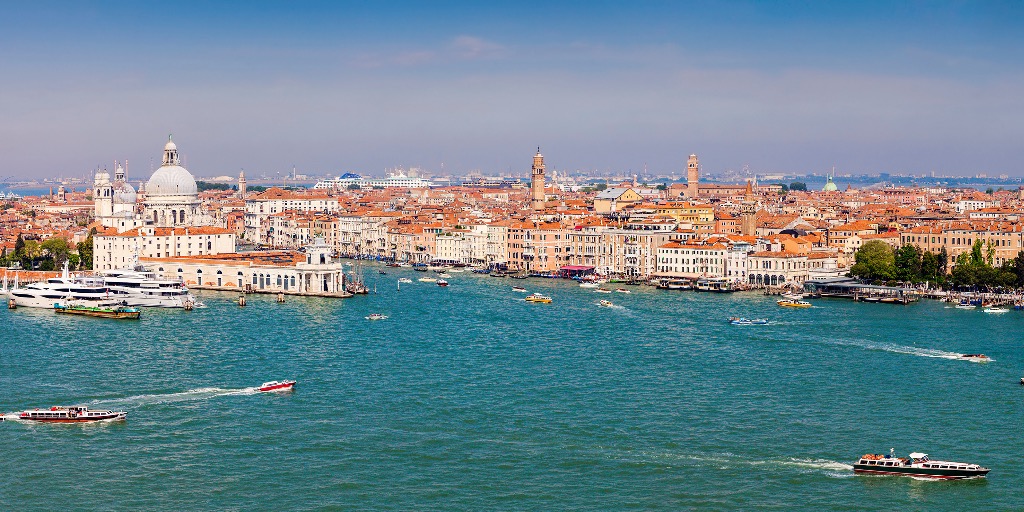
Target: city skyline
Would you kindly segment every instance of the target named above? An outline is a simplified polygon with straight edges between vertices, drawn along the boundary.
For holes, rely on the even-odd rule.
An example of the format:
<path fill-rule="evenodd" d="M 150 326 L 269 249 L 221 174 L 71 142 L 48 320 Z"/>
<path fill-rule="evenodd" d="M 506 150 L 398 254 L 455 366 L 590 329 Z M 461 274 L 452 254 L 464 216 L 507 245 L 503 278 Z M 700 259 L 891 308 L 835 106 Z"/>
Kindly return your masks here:
<path fill-rule="evenodd" d="M 886 3 L 772 4 L 729 2 L 701 5 L 649 2 L 631 6 L 575 2 L 480 5 L 460 2 L 413 4 L 306 3 L 300 10 L 281 4 L 209 5 L 185 2 L 172 9 L 129 3 L 13 5 L 0 25 L 4 123 L 0 146 L 0 178 L 73 177 L 127 158 L 135 178 L 147 175 L 168 133 L 174 133 L 190 171 L 205 176 L 297 167 L 301 172 L 381 174 L 386 167 L 421 167 L 433 172 L 521 173 L 528 170 L 533 149 L 540 143 L 551 168 L 627 172 L 682 173 L 689 153 L 698 153 L 707 171 L 739 170 L 746 164 L 755 172 L 864 172 L 1024 175 L 1017 141 L 1024 132 L 1019 93 L 1023 44 L 1015 31 L 1024 17 L 1019 4 L 994 2 L 891 5 Z"/>

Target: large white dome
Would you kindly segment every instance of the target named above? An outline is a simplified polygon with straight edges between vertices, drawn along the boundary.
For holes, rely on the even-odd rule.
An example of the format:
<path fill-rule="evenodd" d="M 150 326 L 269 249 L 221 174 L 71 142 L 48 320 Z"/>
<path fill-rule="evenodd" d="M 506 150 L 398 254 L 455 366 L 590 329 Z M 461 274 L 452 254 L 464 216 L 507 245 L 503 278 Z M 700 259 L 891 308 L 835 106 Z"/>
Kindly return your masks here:
<path fill-rule="evenodd" d="M 198 194 L 196 182 L 191 174 L 187 170 L 180 166 L 176 165 L 166 165 L 159 168 L 152 176 L 144 188 L 148 197 L 157 196 L 175 196 L 188 195 L 195 196 Z"/>

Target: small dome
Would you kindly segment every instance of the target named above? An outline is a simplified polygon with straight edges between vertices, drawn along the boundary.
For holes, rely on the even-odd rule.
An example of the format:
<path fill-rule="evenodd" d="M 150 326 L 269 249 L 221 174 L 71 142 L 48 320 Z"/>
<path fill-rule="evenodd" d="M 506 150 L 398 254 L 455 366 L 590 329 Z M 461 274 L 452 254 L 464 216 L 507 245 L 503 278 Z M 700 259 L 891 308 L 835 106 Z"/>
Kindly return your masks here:
<path fill-rule="evenodd" d="M 833 192 L 838 190 L 837 186 L 833 181 L 831 176 L 829 176 L 825 185 L 822 190 L 825 192 Z"/>
<path fill-rule="evenodd" d="M 135 189 L 129 184 L 125 182 L 116 182 L 113 187 L 114 192 L 113 197 L 113 203 L 118 204 L 136 204 L 137 195 Z"/>
<path fill-rule="evenodd" d="M 174 142 L 169 138 L 168 142 L 166 144 L 164 149 L 165 151 L 170 150 L 176 150 L 176 146 Z"/>
<path fill-rule="evenodd" d="M 187 195 L 196 196 L 198 192 L 196 183 L 193 177 L 187 170 L 180 166 L 176 165 L 167 165 L 159 168 L 152 176 L 144 188 L 148 197 L 159 196 L 176 196 Z"/>

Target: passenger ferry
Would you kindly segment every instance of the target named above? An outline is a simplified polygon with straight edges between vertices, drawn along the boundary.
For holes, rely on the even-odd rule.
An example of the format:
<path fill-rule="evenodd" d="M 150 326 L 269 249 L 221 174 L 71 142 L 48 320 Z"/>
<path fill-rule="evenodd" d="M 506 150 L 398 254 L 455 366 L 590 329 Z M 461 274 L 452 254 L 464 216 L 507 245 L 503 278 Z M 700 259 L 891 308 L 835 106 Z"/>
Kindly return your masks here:
<path fill-rule="evenodd" d="M 801 308 L 809 308 L 813 307 L 811 303 L 803 300 L 787 299 L 781 299 L 777 300 L 777 304 L 782 307 Z"/>
<path fill-rule="evenodd" d="M 914 476 L 919 477 L 942 479 L 959 479 L 985 477 L 990 470 L 979 465 L 960 462 L 941 461 L 929 459 L 927 454 L 914 452 L 909 454 L 909 458 L 894 457 L 892 449 L 889 455 L 865 454 L 854 465 L 854 473 L 862 473 L 886 475 Z"/>
<path fill-rule="evenodd" d="M 127 413 L 123 411 L 97 410 L 93 411 L 84 406 L 74 406 L 70 407 L 60 406 L 54 406 L 47 410 L 29 410 L 16 413 L 19 420 L 56 423 L 75 423 L 125 420 Z"/>
<path fill-rule="evenodd" d="M 529 302 L 540 303 L 551 303 L 553 299 L 540 293 L 535 293 L 526 297 L 525 300 Z"/>

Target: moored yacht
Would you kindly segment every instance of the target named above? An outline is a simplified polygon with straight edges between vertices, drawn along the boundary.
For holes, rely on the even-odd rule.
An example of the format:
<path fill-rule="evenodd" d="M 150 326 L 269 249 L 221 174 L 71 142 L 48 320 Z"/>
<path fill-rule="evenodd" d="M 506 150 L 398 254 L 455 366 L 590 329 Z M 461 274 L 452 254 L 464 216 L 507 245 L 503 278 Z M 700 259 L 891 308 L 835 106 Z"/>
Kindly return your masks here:
<path fill-rule="evenodd" d="M 66 263 L 61 277 L 51 278 L 43 282 L 32 283 L 11 289 L 8 293 L 9 298 L 14 299 L 16 306 L 52 309 L 56 303 L 70 299 L 94 303 L 111 300 L 107 287 L 100 285 L 88 285 L 76 282 L 70 278 Z"/>
<path fill-rule="evenodd" d="M 189 304 L 196 308 L 204 306 L 189 291 L 182 281 L 160 278 L 153 272 L 148 271 L 140 266 L 133 269 L 126 269 L 106 270 L 97 275 L 80 277 L 75 280 L 80 283 L 95 286 L 103 286 L 109 290 L 110 298 L 119 302 L 123 302 L 130 306 L 176 308 L 182 308 Z"/>

